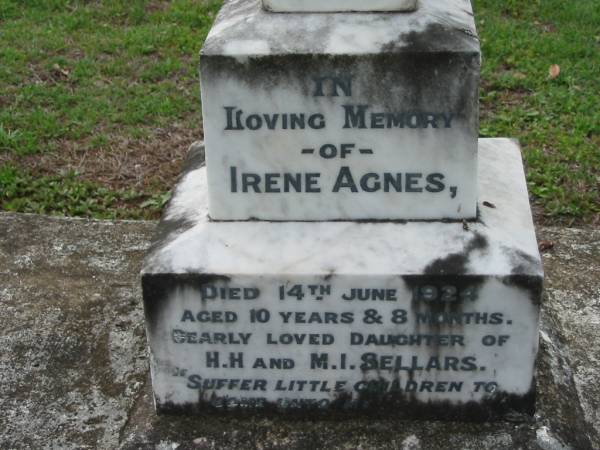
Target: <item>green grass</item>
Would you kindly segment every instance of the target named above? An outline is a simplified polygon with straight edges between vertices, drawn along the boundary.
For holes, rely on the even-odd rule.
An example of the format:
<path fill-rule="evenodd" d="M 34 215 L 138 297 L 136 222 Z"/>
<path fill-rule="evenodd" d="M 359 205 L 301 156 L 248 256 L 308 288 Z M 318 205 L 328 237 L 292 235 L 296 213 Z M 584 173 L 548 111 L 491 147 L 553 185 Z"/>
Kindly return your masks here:
<path fill-rule="evenodd" d="M 157 130 L 176 125 L 181 129 L 200 130 L 200 111 L 197 75 L 197 54 L 219 6 L 220 0 L 70 0 L 0 0 L 0 208 L 5 210 L 100 217 L 157 217 L 173 180 L 154 180 L 130 187 L 108 183 L 103 178 L 79 174 L 60 166 L 41 167 L 42 155 L 86 155 L 99 159 L 105 154 L 118 155 L 133 146 L 156 139 Z M 562 0 L 473 0 L 484 53 L 481 100 L 482 112 L 481 135 L 518 137 L 523 144 L 530 190 L 547 221 L 596 222 L 600 216 L 600 105 L 600 8 L 597 0 L 580 0 L 574 4 Z M 550 64 L 561 66 L 561 76 L 551 80 L 547 75 Z"/>
<path fill-rule="evenodd" d="M 3 197 L 1 201 L 4 209 L 10 211 L 18 211 L 45 214 L 54 214 L 112 219 L 124 218 L 131 219 L 142 219 L 153 217 L 153 212 L 162 208 L 169 198 L 169 193 L 150 195 L 132 190 L 111 190 L 85 180 L 79 180 L 76 172 L 70 172 L 57 176 L 35 177 L 12 166 L 4 165 L 0 170 L 0 187 Z"/>
<path fill-rule="evenodd" d="M 556 0 L 509 1 L 505 0 L 475 0 L 476 15 L 482 42 L 483 61 L 481 102 L 482 110 L 481 135 L 486 136 L 515 136 L 523 143 L 530 192 L 549 218 L 597 222 L 600 210 L 600 5 L 597 0 L 583 0 L 573 3 Z M 556 79 L 549 79 L 549 67 L 554 64 L 560 65 L 561 73 Z"/>
<path fill-rule="evenodd" d="M 219 0 L 112 0 L 108 1 L 68 0 L 0 0 L 0 209 L 18 211 L 105 217 L 156 217 L 170 187 L 151 180 L 145 185 L 135 186 L 136 190 L 113 186 L 89 175 L 83 177 L 73 172 L 63 175 L 64 167 L 41 167 L 42 156 L 51 153 L 65 154 L 67 148 L 79 158 L 99 158 L 104 151 L 115 155 L 154 138 L 157 129 L 167 129 L 175 124 L 181 129 L 200 131 L 200 110 L 197 74 L 197 55 L 220 5 Z M 160 152 L 169 142 L 155 142 L 153 151 Z"/>
<path fill-rule="evenodd" d="M 56 150 L 59 140 L 76 140 L 91 136 L 99 129 L 118 133 L 123 136 L 136 138 L 140 127 L 147 128 L 168 125 L 171 121 L 190 119 L 190 113 L 198 113 L 198 93 L 196 89 L 196 55 L 218 8 L 217 1 L 175 0 L 171 2 L 152 2 L 136 0 L 113 0 L 106 2 L 43 0 L 0 0 L 0 93 L 3 107 L 0 111 L 0 143 L 2 150 L 25 154 Z"/>

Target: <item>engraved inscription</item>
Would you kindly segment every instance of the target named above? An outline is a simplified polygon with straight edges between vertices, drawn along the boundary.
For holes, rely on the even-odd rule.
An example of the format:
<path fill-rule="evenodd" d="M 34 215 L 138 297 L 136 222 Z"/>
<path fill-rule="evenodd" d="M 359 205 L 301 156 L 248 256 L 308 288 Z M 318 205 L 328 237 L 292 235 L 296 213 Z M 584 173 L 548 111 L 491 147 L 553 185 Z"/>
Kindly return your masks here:
<path fill-rule="evenodd" d="M 429 173 L 403 169 L 387 172 L 362 172 L 354 167 L 341 164 L 335 177 L 323 177 L 317 166 L 313 172 L 258 172 L 231 165 L 229 169 L 229 192 L 235 194 L 281 194 L 300 193 L 305 194 L 338 193 L 434 194 L 445 195 L 453 200 L 458 194 L 458 186 L 448 186 L 446 174 L 438 172 Z M 453 127 L 455 115 L 452 111 L 435 112 L 425 111 L 373 111 L 370 105 L 347 103 L 337 107 L 343 124 L 340 132 L 347 130 L 362 130 L 393 129 L 407 132 L 427 129 L 442 132 Z M 306 130 L 318 131 L 327 128 L 329 122 L 324 112 L 317 111 L 305 112 L 265 112 L 247 111 L 240 106 L 226 105 L 222 107 L 224 112 L 224 133 L 247 132 L 300 132 Z M 377 149 L 359 142 L 325 142 L 317 147 L 301 147 L 298 154 L 330 160 L 348 160 L 377 154 Z M 353 97 L 353 75 L 326 75 L 312 78 L 314 97 Z"/>
<path fill-rule="evenodd" d="M 436 282 L 429 277 L 426 283 L 409 285 L 401 281 L 365 285 L 335 282 L 277 282 L 255 286 L 220 282 L 203 285 L 191 301 L 196 307 L 187 304 L 176 315 L 177 320 L 166 324 L 171 342 L 189 364 L 174 371 L 172 376 L 182 379 L 186 389 L 201 392 L 205 401 L 218 408 L 259 408 L 271 404 L 281 408 L 328 407 L 343 394 L 345 407 L 354 408 L 366 393 L 417 395 L 450 401 L 491 394 L 500 387 L 495 376 L 504 369 L 502 361 L 515 350 L 516 341 L 512 337 L 513 323 L 520 319 L 495 308 L 481 293 L 481 285 L 462 282 L 454 284 L 445 279 Z M 236 306 L 235 312 L 228 308 L 233 301 Z"/>

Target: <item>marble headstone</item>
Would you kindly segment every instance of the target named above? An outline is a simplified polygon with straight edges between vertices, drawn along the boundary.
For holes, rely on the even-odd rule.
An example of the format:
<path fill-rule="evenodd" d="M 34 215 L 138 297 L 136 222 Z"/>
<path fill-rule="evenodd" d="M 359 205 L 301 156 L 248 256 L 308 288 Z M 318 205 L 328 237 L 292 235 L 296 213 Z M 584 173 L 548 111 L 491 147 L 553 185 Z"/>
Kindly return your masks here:
<path fill-rule="evenodd" d="M 201 56 L 201 82 L 208 179 L 210 217 L 215 220 L 342 220 L 473 219 L 476 215 L 476 200 L 478 116 L 478 88 L 480 69 L 480 49 L 469 0 L 421 0 L 419 8 L 413 13 L 277 14 L 264 11 L 259 0 L 235 0 L 225 3 L 205 43 Z"/>
<path fill-rule="evenodd" d="M 202 49 L 201 72 L 205 149 L 192 151 L 141 271 L 154 399 L 159 413 L 266 409 L 287 412 L 374 412 L 408 418 L 491 419 L 516 412 L 533 414 L 535 402 L 535 365 L 543 272 L 535 236 L 519 144 L 508 139 L 478 139 L 478 94 L 480 50 L 469 0 L 421 0 L 414 12 L 269 12 L 259 0 L 230 0 L 225 3 Z M 300 4 L 311 10 L 313 2 L 264 0 L 280 9 Z M 370 6 L 403 4 L 390 0 Z"/>

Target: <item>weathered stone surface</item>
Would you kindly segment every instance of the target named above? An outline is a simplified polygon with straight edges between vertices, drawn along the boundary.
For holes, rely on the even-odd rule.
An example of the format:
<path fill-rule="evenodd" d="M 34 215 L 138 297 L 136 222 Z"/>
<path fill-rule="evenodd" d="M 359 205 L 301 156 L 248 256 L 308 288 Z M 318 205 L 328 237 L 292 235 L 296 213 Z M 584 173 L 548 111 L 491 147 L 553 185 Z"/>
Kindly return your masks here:
<path fill-rule="evenodd" d="M 469 0 L 423 0 L 415 13 L 299 14 L 274 14 L 263 11 L 258 0 L 231 0 L 224 5 L 203 47 L 201 58 L 202 101 L 207 159 L 211 217 L 216 220 L 298 220 L 303 221 L 377 219 L 467 219 L 476 217 L 477 191 L 478 90 L 480 67 L 480 48 Z"/>
<path fill-rule="evenodd" d="M 143 319 L 139 306 L 140 293 L 137 284 L 137 274 L 153 223 L 129 222 L 115 223 L 1 214 L 0 222 L 0 361 L 0 448 L 37 448 L 54 445 L 58 448 L 113 447 L 127 421 L 127 413 L 144 386 L 147 367 Z"/>
<path fill-rule="evenodd" d="M 537 238 L 553 240 L 555 248 L 543 255 L 548 283 L 542 313 L 542 333 L 538 378 L 538 410 L 535 420 L 478 424 L 397 421 L 392 417 L 382 419 L 326 420 L 295 420 L 258 415 L 232 418 L 227 416 L 163 417 L 154 414 L 148 378 L 138 273 L 156 223 L 143 222 L 101 222 L 30 215 L 0 214 L 0 411 L 0 448 L 34 448 L 221 449 L 318 449 L 470 449 L 600 449 L 600 433 L 598 417 L 600 359 L 600 229 L 569 229 L 541 228 Z"/>
<path fill-rule="evenodd" d="M 544 263 L 548 275 L 546 285 L 546 300 L 543 308 L 542 319 L 543 325 L 540 342 L 545 357 L 541 359 L 539 383 L 548 387 L 547 395 L 541 399 L 541 408 L 556 411 L 547 417 L 550 426 L 564 435 L 574 448 L 600 448 L 600 230 L 555 229 L 541 230 L 539 237 L 554 243 L 554 250 L 545 254 Z"/>

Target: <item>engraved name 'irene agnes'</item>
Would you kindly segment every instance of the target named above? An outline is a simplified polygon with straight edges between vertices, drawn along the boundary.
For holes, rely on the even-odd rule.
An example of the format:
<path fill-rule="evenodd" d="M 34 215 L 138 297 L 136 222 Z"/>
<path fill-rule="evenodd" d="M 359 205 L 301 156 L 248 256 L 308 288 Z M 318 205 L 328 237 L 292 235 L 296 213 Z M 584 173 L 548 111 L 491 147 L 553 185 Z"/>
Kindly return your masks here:
<path fill-rule="evenodd" d="M 416 194 L 420 193 L 439 194 L 448 191 L 451 198 L 456 198 L 458 187 L 447 186 L 445 174 L 437 172 L 427 173 L 420 171 L 399 171 L 358 173 L 348 164 L 342 164 L 333 180 L 323 181 L 320 171 L 274 172 L 259 173 L 249 170 L 242 171 L 236 166 L 229 166 L 229 188 L 231 193 L 252 194 L 277 194 L 298 193 L 313 194 L 328 191 L 334 193 L 399 193 Z M 347 130 L 444 130 L 452 128 L 455 116 L 452 112 L 411 111 L 395 110 L 384 111 L 376 110 L 370 105 L 346 103 L 338 106 L 342 119 L 342 129 Z M 239 106 L 224 106 L 224 132 L 257 132 L 307 130 L 322 130 L 327 128 L 328 119 L 322 112 L 248 112 Z M 336 144 L 327 142 L 315 148 L 299 148 L 300 155 L 316 155 L 326 160 L 347 160 L 354 155 L 367 157 L 377 151 L 355 143 Z M 313 97 L 352 97 L 352 76 L 325 76 L 312 78 L 314 86 Z"/>

